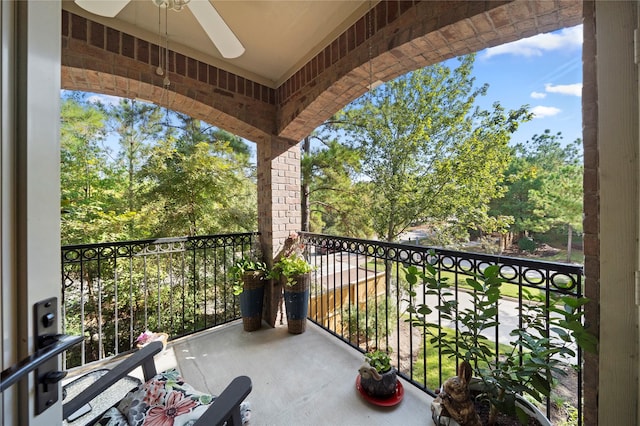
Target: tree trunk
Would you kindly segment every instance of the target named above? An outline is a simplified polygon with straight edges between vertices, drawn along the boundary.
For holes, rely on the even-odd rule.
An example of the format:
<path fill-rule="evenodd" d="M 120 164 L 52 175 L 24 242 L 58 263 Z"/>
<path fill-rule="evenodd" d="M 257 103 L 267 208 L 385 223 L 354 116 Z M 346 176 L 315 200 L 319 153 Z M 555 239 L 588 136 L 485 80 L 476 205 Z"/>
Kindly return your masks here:
<path fill-rule="evenodd" d="M 569 223 L 568 226 L 568 232 L 567 251 L 567 262 L 571 264 L 572 244 L 572 227 Z"/>
<path fill-rule="evenodd" d="M 514 234 L 512 232 L 508 232 L 500 235 L 500 253 L 502 253 L 508 249 L 513 243 Z"/>
<path fill-rule="evenodd" d="M 301 230 L 304 231 L 309 232 L 310 228 L 310 216 L 309 193 L 309 179 L 302 179 L 301 198 L 301 214 L 302 218 Z M 304 140 L 303 145 L 303 154 L 308 154 L 310 150 L 310 139 L 308 135 Z"/>

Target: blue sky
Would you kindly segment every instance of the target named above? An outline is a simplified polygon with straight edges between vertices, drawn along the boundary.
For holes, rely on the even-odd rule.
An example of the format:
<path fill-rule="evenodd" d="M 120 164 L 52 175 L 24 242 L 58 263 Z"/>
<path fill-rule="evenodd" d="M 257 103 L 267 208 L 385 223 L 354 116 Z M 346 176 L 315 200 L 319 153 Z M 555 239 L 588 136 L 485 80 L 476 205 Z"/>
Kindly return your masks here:
<path fill-rule="evenodd" d="M 525 104 L 529 105 L 534 117 L 531 121 L 522 125 L 512 137 L 512 142 L 516 143 L 528 140 L 535 134 L 542 134 L 546 128 L 553 133 L 562 132 L 563 142 L 567 143 L 582 137 L 581 94 L 582 85 L 582 25 L 550 33 L 543 34 L 481 51 L 477 54 L 474 69 L 477 84 L 489 83 L 489 91 L 479 104 L 483 107 L 488 107 L 497 100 L 507 109 L 516 109 Z"/>
<path fill-rule="evenodd" d="M 507 109 L 515 109 L 528 104 L 535 117 L 531 121 L 522 125 L 512 137 L 512 143 L 526 142 L 535 134 L 542 134 L 547 128 L 553 133 L 561 132 L 565 143 L 571 142 L 582 137 L 581 97 L 582 81 L 582 25 L 550 33 L 538 35 L 478 52 L 474 66 L 474 74 L 477 86 L 488 82 L 489 86 L 487 95 L 479 99 L 478 104 L 484 108 L 490 108 L 493 103 L 498 101 Z M 90 97 L 105 103 L 117 102 L 118 98 L 102 95 L 95 95 Z M 458 64 L 454 58 L 449 64 L 453 67 Z"/>

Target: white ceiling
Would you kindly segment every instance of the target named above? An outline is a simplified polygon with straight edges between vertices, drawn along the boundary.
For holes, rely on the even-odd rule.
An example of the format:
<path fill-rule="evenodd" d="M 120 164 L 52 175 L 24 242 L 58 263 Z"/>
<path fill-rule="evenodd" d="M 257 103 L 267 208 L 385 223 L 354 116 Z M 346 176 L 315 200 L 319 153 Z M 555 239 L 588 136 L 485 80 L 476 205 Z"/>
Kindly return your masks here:
<path fill-rule="evenodd" d="M 196 1 L 210 1 L 244 46 L 246 51 L 240 57 L 233 59 L 223 58 L 188 8 L 179 12 L 158 9 L 151 0 L 133 0 L 114 18 L 104 18 L 86 12 L 71 0 L 62 0 L 64 9 L 156 44 L 161 40 L 164 46 L 165 20 L 170 49 L 269 86 L 277 87 L 345 30 L 366 13 L 369 8 L 377 3 L 358 0 L 308 0 L 286 1 L 262 0 L 251 1 L 237 0 L 191 0 Z"/>

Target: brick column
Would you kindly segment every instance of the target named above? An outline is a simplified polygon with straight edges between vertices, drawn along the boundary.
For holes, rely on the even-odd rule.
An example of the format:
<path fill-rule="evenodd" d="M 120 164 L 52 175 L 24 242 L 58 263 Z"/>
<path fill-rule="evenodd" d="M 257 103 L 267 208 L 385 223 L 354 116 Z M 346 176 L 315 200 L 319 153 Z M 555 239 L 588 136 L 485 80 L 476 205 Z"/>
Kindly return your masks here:
<path fill-rule="evenodd" d="M 261 234 L 260 239 L 263 253 L 270 267 L 273 258 L 282 247 L 285 240 L 291 232 L 301 231 L 301 204 L 300 193 L 301 189 L 300 174 L 300 149 L 297 142 L 274 136 L 258 143 L 257 157 L 258 181 L 258 229 Z M 271 326 L 275 326 L 276 318 L 281 297 L 282 289 L 278 283 L 268 283 L 265 295 L 265 302 L 263 312 L 263 317 Z"/>
<path fill-rule="evenodd" d="M 598 116 L 596 58 L 595 2 L 583 2 L 584 21 L 583 38 L 583 85 L 582 104 L 583 126 L 584 170 L 583 184 L 584 192 L 584 212 L 583 223 L 584 235 L 583 239 L 584 249 L 585 294 L 591 301 L 587 306 L 585 312 L 585 323 L 591 332 L 599 336 L 600 265 L 599 216 L 600 205 L 598 172 L 599 168 L 598 143 Z M 598 425 L 598 399 L 599 365 L 598 354 L 584 353 L 584 414 L 584 425 Z"/>

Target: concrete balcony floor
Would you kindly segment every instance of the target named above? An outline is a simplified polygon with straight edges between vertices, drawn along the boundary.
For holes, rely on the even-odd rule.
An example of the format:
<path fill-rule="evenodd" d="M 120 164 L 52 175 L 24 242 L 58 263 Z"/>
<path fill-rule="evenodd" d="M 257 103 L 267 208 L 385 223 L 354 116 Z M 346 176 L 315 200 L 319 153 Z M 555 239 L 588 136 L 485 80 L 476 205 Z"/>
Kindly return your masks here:
<path fill-rule="evenodd" d="M 237 375 L 247 375 L 252 379 L 253 389 L 248 398 L 252 411 L 250 425 L 263 425 L 432 425 L 429 406 L 431 397 L 403 380 L 404 399 L 395 407 L 381 407 L 373 405 L 364 400 L 355 387 L 357 371 L 363 360 L 363 355 L 309 321 L 305 333 L 298 335 L 289 334 L 285 325 L 272 328 L 264 324 L 261 330 L 253 332 L 244 332 L 241 321 L 237 321 L 221 327 L 189 336 L 170 342 L 166 351 L 155 359 L 159 370 L 176 366 L 184 378 L 196 388 L 217 395 Z"/>

